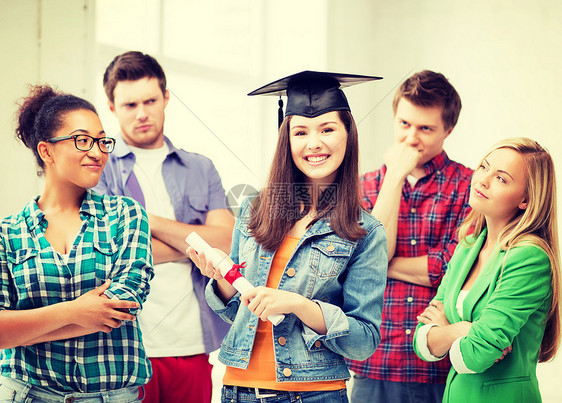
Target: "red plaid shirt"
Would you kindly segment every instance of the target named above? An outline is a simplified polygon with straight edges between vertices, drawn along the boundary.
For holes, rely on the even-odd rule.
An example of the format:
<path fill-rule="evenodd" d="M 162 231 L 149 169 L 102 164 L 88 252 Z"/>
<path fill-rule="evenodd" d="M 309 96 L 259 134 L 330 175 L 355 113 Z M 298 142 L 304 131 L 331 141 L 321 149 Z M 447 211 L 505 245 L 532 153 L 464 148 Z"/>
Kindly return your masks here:
<path fill-rule="evenodd" d="M 381 328 L 382 340 L 373 356 L 365 361 L 349 361 L 350 369 L 363 376 L 381 380 L 401 382 L 445 383 L 450 366 L 448 359 L 435 362 L 425 362 L 417 357 L 412 346 L 414 333 L 417 323 L 416 316 L 423 311 L 434 296 L 446 269 L 449 260 L 457 244 L 455 233 L 458 226 L 470 210 L 468 205 L 469 191 L 472 170 L 449 159 L 444 151 L 424 165 L 426 176 L 420 178 L 413 188 L 406 180 L 402 192 L 398 222 L 395 256 L 408 257 L 428 256 L 428 274 L 433 287 L 425 287 L 389 278 L 385 289 Z M 364 207 L 371 211 L 375 203 L 386 172 L 386 165 L 377 171 L 365 174 L 362 178 L 362 190 Z"/>

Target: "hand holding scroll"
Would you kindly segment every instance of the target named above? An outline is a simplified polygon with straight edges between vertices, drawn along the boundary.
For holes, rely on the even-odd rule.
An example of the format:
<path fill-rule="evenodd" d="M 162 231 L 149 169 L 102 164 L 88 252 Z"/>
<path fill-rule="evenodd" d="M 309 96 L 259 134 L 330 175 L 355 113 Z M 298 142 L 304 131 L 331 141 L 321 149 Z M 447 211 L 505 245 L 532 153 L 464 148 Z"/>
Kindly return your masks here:
<path fill-rule="evenodd" d="M 186 239 L 186 242 L 198 253 L 203 253 L 207 258 L 205 262 L 200 258 L 194 257 L 194 262 L 200 269 L 203 274 L 215 279 L 219 280 L 223 278 L 229 282 L 240 294 L 255 287 L 250 283 L 240 274 L 239 269 L 242 265 L 237 265 L 230 259 L 228 255 L 220 253 L 209 245 L 196 233 L 192 231 Z M 278 325 L 284 318 L 283 314 L 269 315 L 268 318 L 274 325 Z"/>

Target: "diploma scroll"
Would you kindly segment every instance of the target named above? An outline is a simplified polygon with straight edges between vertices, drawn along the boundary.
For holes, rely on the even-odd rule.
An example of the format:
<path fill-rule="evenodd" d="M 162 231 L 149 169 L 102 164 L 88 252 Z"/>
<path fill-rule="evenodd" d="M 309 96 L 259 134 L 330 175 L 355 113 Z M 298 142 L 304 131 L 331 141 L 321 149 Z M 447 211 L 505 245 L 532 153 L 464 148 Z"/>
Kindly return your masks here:
<path fill-rule="evenodd" d="M 238 268 L 239 266 L 232 261 L 228 255 L 222 256 L 207 243 L 196 233 L 192 232 L 186 237 L 185 241 L 198 252 L 203 252 L 208 259 L 210 259 L 214 267 L 218 269 L 222 275 L 235 289 L 241 293 L 247 290 L 254 288 L 254 286 L 239 273 Z M 285 316 L 282 313 L 268 316 L 268 320 L 275 326 L 282 322 Z"/>

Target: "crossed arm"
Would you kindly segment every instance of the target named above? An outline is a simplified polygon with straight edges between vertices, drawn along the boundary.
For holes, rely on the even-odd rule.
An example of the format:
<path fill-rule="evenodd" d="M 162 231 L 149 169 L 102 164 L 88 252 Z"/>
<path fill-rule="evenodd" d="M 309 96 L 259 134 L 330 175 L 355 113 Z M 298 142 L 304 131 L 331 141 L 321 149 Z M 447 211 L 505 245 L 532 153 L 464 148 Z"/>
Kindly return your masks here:
<path fill-rule="evenodd" d="M 123 204 L 119 213 L 132 219 L 119 221 L 117 244 L 121 246 L 119 256 L 112 267 L 117 271 L 111 276 L 114 280 L 108 279 L 100 286 L 81 295 L 74 300 L 61 302 L 33 309 L 11 310 L 9 290 L 5 285 L 9 283 L 7 262 L 4 245 L 0 243 L 0 270 L 1 276 L 0 303 L 0 349 L 10 348 L 50 341 L 72 338 L 98 332 L 108 333 L 122 325 L 124 321 L 136 321 L 135 314 L 146 297 L 149 281 L 153 274 L 151 264 L 147 217 L 137 202 L 131 205 Z"/>
<path fill-rule="evenodd" d="M 387 243 L 389 264 L 387 277 L 427 287 L 436 287 L 440 281 L 445 272 L 446 265 L 452 255 L 457 243 L 455 234 L 457 226 L 469 212 L 468 201 L 469 192 L 462 189 L 467 186 L 466 182 L 459 183 L 459 198 L 453 201 L 451 205 L 447 204 L 446 215 L 443 219 L 443 227 L 438 230 L 442 233 L 439 242 L 428 249 L 425 255 L 414 257 L 407 257 L 395 256 L 402 192 L 406 177 L 411 174 L 418 179 L 424 175 L 416 166 L 419 156 L 418 151 L 402 143 L 395 143 L 385 154 L 386 173 L 382 179 L 376 179 L 382 183 L 375 182 L 375 189 L 376 200 L 370 200 L 372 204 L 372 214 L 383 223 L 387 234 Z"/>
<path fill-rule="evenodd" d="M 44 342 L 71 338 L 99 332 L 109 333 L 112 329 L 120 327 L 123 321 L 135 321 L 135 316 L 128 313 L 129 309 L 139 308 L 138 302 L 109 299 L 104 293 L 112 282 L 108 280 L 101 286 L 84 294 L 75 300 L 55 304 L 39 308 L 26 310 L 15 310 L 5 309 L 0 312 L 0 349 L 10 348 Z"/>
<path fill-rule="evenodd" d="M 467 335 L 472 323 L 467 321 L 461 321 L 450 324 L 445 316 L 443 303 L 438 300 L 432 300 L 427 308 L 417 318 L 422 324 L 434 324 L 435 326 L 430 329 L 427 335 L 427 345 L 431 354 L 437 357 L 442 357 L 449 351 L 454 341 L 459 338 Z"/>
<path fill-rule="evenodd" d="M 420 156 L 419 152 L 414 148 L 402 143 L 394 143 L 385 154 L 384 159 L 387 170 L 376 201 L 371 214 L 381 221 L 387 233 L 388 268 L 387 277 L 424 286 L 432 286 L 428 273 L 428 255 L 411 258 L 401 257 L 394 257 L 395 252 L 400 204 L 404 180 L 415 168 Z"/>
<path fill-rule="evenodd" d="M 181 260 L 187 258 L 185 238 L 192 232 L 196 232 L 208 243 L 212 246 L 228 253 L 230 249 L 231 243 L 232 230 L 234 225 L 234 218 L 230 212 L 226 209 L 216 209 L 208 212 L 204 225 L 193 225 L 180 222 L 149 214 L 149 222 L 152 236 L 153 258 L 155 264 L 160 263 Z"/>
<path fill-rule="evenodd" d="M 448 353 L 455 341 L 460 338 L 467 336 L 473 323 L 466 321 L 461 321 L 450 324 L 445 316 L 443 303 L 438 300 L 432 300 L 427 308 L 416 318 L 422 323 L 427 325 L 430 324 L 436 325 L 431 328 L 427 334 L 427 346 L 431 354 L 436 357 L 441 357 Z M 502 360 L 508 354 L 512 351 L 512 344 L 502 350 L 502 354 L 495 362 Z"/>

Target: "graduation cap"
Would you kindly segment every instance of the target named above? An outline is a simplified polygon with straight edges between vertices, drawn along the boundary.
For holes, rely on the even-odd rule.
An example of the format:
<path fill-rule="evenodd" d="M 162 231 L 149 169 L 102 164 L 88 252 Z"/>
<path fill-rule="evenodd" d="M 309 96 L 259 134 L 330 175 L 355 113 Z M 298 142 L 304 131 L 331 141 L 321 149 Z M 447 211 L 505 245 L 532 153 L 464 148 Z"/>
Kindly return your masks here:
<path fill-rule="evenodd" d="M 383 77 L 324 72 L 310 71 L 302 71 L 302 72 L 280 79 L 252 91 L 247 95 L 272 95 L 280 97 L 279 103 L 278 122 L 280 126 L 285 116 L 297 115 L 312 118 L 331 111 L 350 110 L 349 104 L 341 88 L 369 81 L 382 79 Z M 282 95 L 287 95 L 287 107 L 283 117 L 283 103 L 281 99 Z"/>

